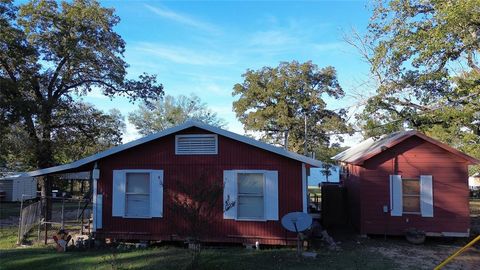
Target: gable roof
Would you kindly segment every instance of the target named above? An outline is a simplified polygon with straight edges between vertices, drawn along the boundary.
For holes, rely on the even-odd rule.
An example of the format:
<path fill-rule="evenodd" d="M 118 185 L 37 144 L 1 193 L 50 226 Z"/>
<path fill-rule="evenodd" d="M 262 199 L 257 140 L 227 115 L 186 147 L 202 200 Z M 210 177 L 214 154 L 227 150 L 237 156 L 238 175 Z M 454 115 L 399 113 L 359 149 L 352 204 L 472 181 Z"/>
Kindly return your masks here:
<path fill-rule="evenodd" d="M 178 132 L 193 127 L 195 127 L 209 131 L 226 137 L 279 155 L 305 163 L 317 167 L 321 167 L 323 162 L 292 152 L 288 151 L 282 148 L 278 147 L 235 133 L 197 121 L 190 120 L 184 123 L 144 137 L 109 149 L 71 163 L 33 171 L 23 174 L 29 176 L 38 176 L 66 171 L 78 168 L 84 165 L 94 162 L 98 160 L 120 152 L 140 145 Z"/>
<path fill-rule="evenodd" d="M 400 131 L 388 135 L 384 135 L 378 139 L 370 138 L 353 147 L 350 148 L 332 157 L 332 159 L 352 164 L 359 165 L 363 164 L 364 161 L 382 152 L 386 149 L 390 148 L 413 136 L 416 136 L 445 150 L 467 161 L 471 164 L 479 164 L 480 160 L 476 159 L 453 148 L 446 144 L 442 143 L 419 132 L 414 130 L 408 131 Z"/>

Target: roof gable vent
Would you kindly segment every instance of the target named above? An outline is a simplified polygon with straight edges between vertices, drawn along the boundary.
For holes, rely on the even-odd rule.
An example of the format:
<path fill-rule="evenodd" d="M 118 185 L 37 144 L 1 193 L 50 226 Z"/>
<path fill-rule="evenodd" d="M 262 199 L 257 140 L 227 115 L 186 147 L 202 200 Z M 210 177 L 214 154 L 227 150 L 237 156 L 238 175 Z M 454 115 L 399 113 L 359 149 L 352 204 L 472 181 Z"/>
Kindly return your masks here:
<path fill-rule="evenodd" d="M 175 155 L 213 155 L 217 154 L 218 150 L 218 139 L 216 134 L 190 134 L 186 135 L 176 135 L 175 140 Z"/>

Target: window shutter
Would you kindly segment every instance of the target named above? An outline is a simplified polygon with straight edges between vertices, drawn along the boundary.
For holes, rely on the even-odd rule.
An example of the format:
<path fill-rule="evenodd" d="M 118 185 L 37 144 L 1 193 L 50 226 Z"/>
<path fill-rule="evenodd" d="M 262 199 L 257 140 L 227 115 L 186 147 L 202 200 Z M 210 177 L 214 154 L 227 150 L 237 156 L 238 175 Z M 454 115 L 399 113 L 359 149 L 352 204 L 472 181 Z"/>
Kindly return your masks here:
<path fill-rule="evenodd" d="M 265 216 L 266 220 L 279 220 L 278 197 L 278 171 L 268 171 L 265 175 L 266 180 L 265 195 L 265 205 L 266 203 L 265 212 Z"/>
<path fill-rule="evenodd" d="M 125 202 L 126 180 L 126 175 L 124 171 L 120 170 L 114 170 L 113 173 L 113 185 L 112 208 L 112 216 L 118 216 L 123 217 L 125 214 Z"/>
<path fill-rule="evenodd" d="M 103 196 L 102 194 L 98 194 L 96 200 L 96 215 L 94 219 L 96 224 L 96 229 L 102 229 L 102 218 L 103 200 Z"/>
<path fill-rule="evenodd" d="M 150 179 L 150 216 L 153 217 L 163 217 L 163 171 L 161 170 L 156 170 L 151 172 Z"/>
<path fill-rule="evenodd" d="M 421 213 L 422 217 L 433 217 L 433 191 L 432 176 L 430 175 L 421 175 L 420 178 L 420 205 Z"/>
<path fill-rule="evenodd" d="M 402 187 L 402 180 L 400 175 L 390 175 L 390 198 L 391 216 L 402 216 L 403 208 Z"/>
<path fill-rule="evenodd" d="M 238 204 L 237 199 L 237 184 L 235 171 L 229 170 L 225 170 L 224 173 L 224 182 L 223 205 L 224 213 L 223 215 L 224 219 L 236 219 L 237 207 Z M 225 211 L 226 203 L 227 201 L 231 203 L 234 202 L 234 206 L 229 209 L 230 210 Z"/>

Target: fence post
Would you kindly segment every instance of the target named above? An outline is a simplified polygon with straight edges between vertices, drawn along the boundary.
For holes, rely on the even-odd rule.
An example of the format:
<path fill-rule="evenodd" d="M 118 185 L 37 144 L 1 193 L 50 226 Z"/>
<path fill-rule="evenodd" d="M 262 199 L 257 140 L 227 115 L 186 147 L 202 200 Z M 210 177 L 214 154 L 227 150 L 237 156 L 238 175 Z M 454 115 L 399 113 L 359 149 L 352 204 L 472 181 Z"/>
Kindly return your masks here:
<path fill-rule="evenodd" d="M 47 245 L 48 235 L 48 226 L 47 222 L 48 222 L 47 216 L 48 206 L 47 199 L 45 196 L 44 215 L 45 215 L 44 218 L 44 223 L 45 233 L 44 244 Z"/>
<path fill-rule="evenodd" d="M 66 197 L 62 196 L 62 201 L 61 216 L 61 229 L 64 229 L 64 206 L 65 198 Z"/>
<path fill-rule="evenodd" d="M 22 220 L 23 204 L 23 195 L 22 193 L 21 199 L 21 203 L 19 219 L 19 223 L 18 236 L 17 245 L 20 245 L 21 241 L 21 236 Z"/>
<path fill-rule="evenodd" d="M 38 229 L 37 238 L 37 242 L 41 241 L 40 240 L 41 227 L 43 218 L 42 220 L 41 218 L 38 224 Z"/>

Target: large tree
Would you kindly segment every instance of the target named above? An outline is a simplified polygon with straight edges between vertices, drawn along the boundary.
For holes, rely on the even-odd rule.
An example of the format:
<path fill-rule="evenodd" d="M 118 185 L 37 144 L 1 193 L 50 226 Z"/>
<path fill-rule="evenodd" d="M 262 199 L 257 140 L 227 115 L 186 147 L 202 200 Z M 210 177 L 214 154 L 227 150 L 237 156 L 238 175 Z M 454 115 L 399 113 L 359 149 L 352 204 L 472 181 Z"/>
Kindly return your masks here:
<path fill-rule="evenodd" d="M 118 110 L 114 109 L 107 113 L 102 112 L 91 105 L 80 102 L 76 102 L 70 105 L 75 109 L 69 108 L 65 108 L 65 110 L 57 110 L 55 115 L 51 123 L 56 127 L 55 132 L 52 136 L 52 150 L 54 157 L 55 163 L 68 163 L 98 152 L 119 144 L 122 142 L 122 135 L 125 129 L 124 118 Z M 0 150 L 0 166 L 9 171 L 25 171 L 37 168 L 37 163 L 35 159 L 35 153 L 31 151 L 34 146 L 25 129 L 21 124 L 12 124 L 10 127 L 2 132 L 2 147 Z"/>
<path fill-rule="evenodd" d="M 305 142 L 309 153 L 319 150 L 319 146 L 329 146 L 331 134 L 349 133 L 350 128 L 346 121 L 346 110 L 335 111 L 327 108 L 325 97 L 338 99 L 344 96 L 344 92 L 338 82 L 335 69 L 331 67 L 321 68 L 309 61 L 304 63 L 293 62 L 283 62 L 277 67 L 264 67 L 258 70 L 248 70 L 243 75 L 244 81 L 234 86 L 233 95 L 239 97 L 233 104 L 237 117 L 247 130 L 261 133 L 265 141 L 284 146 L 286 135 L 288 139 L 288 149 L 304 154 Z M 307 135 L 305 141 L 305 125 Z"/>
<path fill-rule="evenodd" d="M 461 1 L 441 0 L 394 0 L 377 2 L 370 22 L 368 34 L 360 48 L 366 49 L 364 53 L 378 82 L 377 94 L 370 98 L 361 119 L 367 135 L 376 135 L 402 129 L 406 127 L 421 130 L 470 154 L 480 157 L 480 66 L 478 57 L 480 52 L 480 0 L 465 0 Z"/>
<path fill-rule="evenodd" d="M 145 74 L 135 80 L 127 78 L 127 64 L 124 60 L 125 42 L 113 29 L 119 22 L 119 17 L 115 15 L 113 9 L 105 8 L 93 0 L 56 1 L 52 0 L 43 0 L 31 1 L 17 7 L 9 0 L 0 1 L 0 102 L 2 125 L 18 125 L 25 131 L 32 146 L 33 157 L 38 168 L 45 168 L 56 164 L 53 139 L 60 129 L 68 127 L 74 129 L 79 127 L 73 118 L 59 126 L 55 124 L 62 116 L 70 114 L 69 110 L 76 110 L 75 96 L 86 94 L 95 88 L 101 91 L 107 96 L 124 95 L 132 100 L 141 99 L 148 101 L 156 99 L 163 94 L 163 87 L 155 81 L 157 77 Z M 48 194 L 51 185 L 48 178 L 42 189 L 43 195 Z"/>
<path fill-rule="evenodd" d="M 170 127 L 180 124 L 188 120 L 197 120 L 214 126 L 221 127 L 226 125 L 225 121 L 219 117 L 216 113 L 209 109 L 206 103 L 202 102 L 198 96 L 192 94 L 189 96 L 180 95 L 176 97 L 169 95 L 165 96 L 163 99 L 149 105 L 145 104 L 141 104 L 138 109 L 129 115 L 129 120 L 139 131 L 142 135 L 146 135 L 163 130 Z"/>

